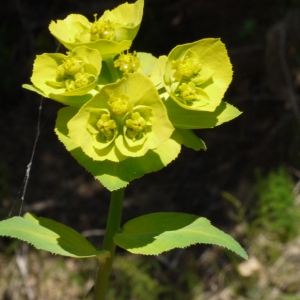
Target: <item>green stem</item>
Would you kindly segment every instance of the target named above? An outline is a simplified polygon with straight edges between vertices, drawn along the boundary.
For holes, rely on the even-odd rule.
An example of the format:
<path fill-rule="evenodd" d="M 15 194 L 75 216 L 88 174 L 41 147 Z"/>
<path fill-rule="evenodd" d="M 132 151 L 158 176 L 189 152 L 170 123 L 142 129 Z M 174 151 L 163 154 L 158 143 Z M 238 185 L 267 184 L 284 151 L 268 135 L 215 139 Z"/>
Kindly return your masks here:
<path fill-rule="evenodd" d="M 111 254 L 109 258 L 105 259 L 99 259 L 98 268 L 96 276 L 94 289 L 93 300 L 104 300 L 105 298 L 106 292 L 108 285 L 113 260 L 116 246 L 113 240 L 114 235 L 119 231 L 120 227 L 122 213 L 124 194 L 125 190 L 124 188 L 112 192 L 110 205 L 105 235 L 102 250 L 108 250 Z"/>
<path fill-rule="evenodd" d="M 120 76 L 117 68 L 114 67 L 114 59 L 115 58 L 111 57 L 105 60 L 107 66 L 109 70 L 110 75 L 111 75 L 112 82 L 116 82 L 119 78 L 120 80 Z"/>

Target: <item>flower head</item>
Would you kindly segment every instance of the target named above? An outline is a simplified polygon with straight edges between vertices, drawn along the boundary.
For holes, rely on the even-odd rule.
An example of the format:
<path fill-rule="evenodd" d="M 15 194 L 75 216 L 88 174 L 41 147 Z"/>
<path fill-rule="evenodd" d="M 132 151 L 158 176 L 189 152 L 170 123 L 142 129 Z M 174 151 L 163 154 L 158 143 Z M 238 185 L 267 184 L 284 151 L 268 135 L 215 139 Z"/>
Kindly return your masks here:
<path fill-rule="evenodd" d="M 152 82 L 143 75 L 139 73 L 128 74 L 116 83 L 107 85 L 91 100 L 84 105 L 72 119 L 68 122 L 69 134 L 70 139 L 77 145 L 82 148 L 83 152 L 94 160 L 102 161 L 107 160 L 118 162 L 130 157 L 139 157 L 144 155 L 150 150 L 158 148 L 163 143 L 170 138 L 174 129 L 168 118 L 166 109 L 159 96 L 155 87 Z"/>
<path fill-rule="evenodd" d="M 112 96 L 108 99 L 107 104 L 108 104 L 113 115 L 117 116 L 121 116 L 124 115 L 129 112 L 132 111 L 133 107 L 133 104 L 128 100 L 130 100 L 128 95 L 124 94 L 121 94 L 117 96 L 111 95 Z"/>
<path fill-rule="evenodd" d="M 138 59 L 137 54 L 135 51 L 132 53 L 121 53 L 118 58 L 114 62 L 114 66 L 120 69 L 120 71 L 124 72 L 125 73 L 131 73 L 137 71 L 140 67 L 141 66 L 139 58 Z"/>
<path fill-rule="evenodd" d="M 98 51 L 83 46 L 74 49 L 72 52 L 68 52 L 67 55 L 59 54 L 48 54 L 38 55 L 34 63 L 33 73 L 31 79 L 33 85 L 30 89 L 36 89 L 41 94 L 46 97 L 54 99 L 61 102 L 60 99 L 64 99 L 67 97 L 78 96 L 82 96 L 93 90 L 97 83 L 97 79 L 101 70 L 102 60 Z"/>
<path fill-rule="evenodd" d="M 112 140 L 112 139 L 117 131 L 117 125 L 115 120 L 111 119 L 110 120 L 110 115 L 108 114 L 103 113 L 97 123 L 97 129 L 99 130 L 100 134 L 100 139 L 104 140 L 106 142 Z"/>
<path fill-rule="evenodd" d="M 208 38 L 189 44 L 181 45 L 174 48 L 169 54 L 165 69 L 164 82 L 166 89 L 174 101 L 179 105 L 184 108 L 192 110 L 214 111 L 221 102 L 222 98 L 232 79 L 232 67 L 224 44 L 218 39 Z"/>
<path fill-rule="evenodd" d="M 114 23 L 109 20 L 103 21 L 95 19 L 95 21 L 91 26 L 90 33 L 90 40 L 93 41 L 104 39 L 105 40 L 114 40 L 116 34 L 115 32 L 117 28 L 121 26 L 119 23 Z M 97 14 L 95 14 L 95 18 L 96 18 Z"/>
<path fill-rule="evenodd" d="M 52 21 L 49 26 L 51 34 L 61 42 L 67 49 L 71 50 L 76 47 L 84 45 L 90 48 L 97 49 L 104 59 L 108 57 L 112 57 L 130 48 L 132 41 L 135 37 L 139 29 L 142 17 L 144 2 L 144 0 L 138 0 L 132 4 L 125 3 L 112 10 L 113 11 L 108 10 L 97 20 L 97 14 L 95 14 L 95 21 L 91 22 L 84 16 L 77 14 L 72 14 L 68 16 L 63 20 Z"/>
<path fill-rule="evenodd" d="M 189 55 L 191 56 L 187 56 L 182 60 L 176 60 L 172 61 L 172 65 L 171 69 L 174 69 L 175 71 L 173 75 L 173 76 L 176 80 L 180 82 L 183 79 L 190 79 L 195 76 L 198 75 L 202 68 L 202 66 L 199 60 L 196 55 Z"/>
<path fill-rule="evenodd" d="M 181 84 L 176 91 L 177 91 L 176 95 L 180 101 L 186 105 L 194 104 L 192 103 L 196 101 L 198 106 L 204 106 L 208 104 L 209 103 L 209 99 L 206 93 L 201 89 L 196 87 L 195 83 L 191 81 L 190 82 Z"/>

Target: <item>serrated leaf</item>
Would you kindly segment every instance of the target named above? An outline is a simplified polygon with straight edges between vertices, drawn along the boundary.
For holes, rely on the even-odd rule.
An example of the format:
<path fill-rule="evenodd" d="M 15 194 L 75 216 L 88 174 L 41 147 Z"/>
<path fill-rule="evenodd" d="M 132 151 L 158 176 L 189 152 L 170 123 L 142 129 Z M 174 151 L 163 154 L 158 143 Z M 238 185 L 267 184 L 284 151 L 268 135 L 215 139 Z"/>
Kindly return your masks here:
<path fill-rule="evenodd" d="M 224 247 L 236 253 L 247 260 L 247 254 L 239 244 L 230 236 L 211 225 L 210 220 L 193 215 L 180 213 L 162 212 L 145 215 L 128 221 L 123 227 L 120 233 L 116 234 L 114 238 L 115 243 L 120 247 L 132 253 L 148 255 L 157 255 L 163 252 L 176 248 L 184 248 L 191 245 L 199 243 L 212 244 Z"/>
<path fill-rule="evenodd" d="M 81 148 L 74 144 L 68 136 L 68 129 L 66 125 L 68 121 L 77 113 L 77 109 L 71 107 L 67 107 L 60 110 L 57 119 L 55 131 L 60 141 L 64 144 L 66 148 L 77 161 L 109 190 L 113 191 L 127 186 L 130 181 L 139 178 L 148 173 L 160 170 L 174 160 L 180 152 L 181 148 L 181 136 L 175 132 L 169 139 L 158 148 L 154 150 L 149 150 L 143 157 L 129 158 L 121 162 L 103 161 L 94 161 L 89 156 L 85 155 Z"/>
<path fill-rule="evenodd" d="M 0 222 L 0 235 L 19 239 L 31 244 L 38 249 L 47 251 L 52 253 L 75 258 L 106 257 L 109 255 L 109 251 L 99 251 L 94 248 L 92 244 L 79 233 L 71 228 L 65 225 L 52 220 L 40 217 L 39 218 L 32 214 L 28 213 L 23 217 L 14 217 Z"/>

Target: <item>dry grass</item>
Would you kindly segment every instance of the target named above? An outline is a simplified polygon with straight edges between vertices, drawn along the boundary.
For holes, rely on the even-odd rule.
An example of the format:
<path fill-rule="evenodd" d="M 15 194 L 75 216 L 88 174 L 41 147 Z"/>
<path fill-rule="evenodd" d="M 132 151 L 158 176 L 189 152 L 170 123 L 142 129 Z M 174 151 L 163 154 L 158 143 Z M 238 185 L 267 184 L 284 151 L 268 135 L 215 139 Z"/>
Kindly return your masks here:
<path fill-rule="evenodd" d="M 178 286 L 175 281 L 167 283 L 160 280 L 164 277 L 163 272 L 168 272 L 170 279 L 174 275 L 162 268 L 156 268 L 155 272 L 146 267 L 149 263 L 153 265 L 155 260 L 127 255 L 117 257 L 112 275 L 114 288 L 110 290 L 108 299 L 129 300 L 161 299 L 196 300 L 244 300 L 248 299 L 259 300 L 295 300 L 300 298 L 300 235 L 285 245 L 270 241 L 267 237 L 260 235 L 251 241 L 248 248 L 250 260 L 238 264 L 235 258 L 224 263 L 223 251 L 216 248 L 206 250 L 194 261 L 189 260 L 190 255 L 186 252 L 183 258 L 187 265 L 182 267 L 182 277 L 177 281 L 182 283 Z M 44 252 L 38 252 L 33 249 L 22 246 L 22 250 L 15 251 L 15 255 L 0 255 L 0 299 L 5 300 L 45 300 L 84 299 L 84 296 L 93 284 L 93 277 L 95 269 L 95 260 L 91 259 L 85 260 L 68 259 L 50 255 Z M 272 254 L 270 249 L 274 250 L 276 258 L 272 257 L 272 264 L 268 259 L 268 253 Z M 140 284 L 139 290 L 145 290 L 134 296 L 132 292 Z M 153 298 L 149 297 L 149 289 L 162 291 L 153 294 Z M 26 269 L 25 275 L 19 262 L 22 261 Z M 189 286 L 189 291 L 184 291 L 183 285 Z M 197 267 L 189 270 L 190 263 Z"/>

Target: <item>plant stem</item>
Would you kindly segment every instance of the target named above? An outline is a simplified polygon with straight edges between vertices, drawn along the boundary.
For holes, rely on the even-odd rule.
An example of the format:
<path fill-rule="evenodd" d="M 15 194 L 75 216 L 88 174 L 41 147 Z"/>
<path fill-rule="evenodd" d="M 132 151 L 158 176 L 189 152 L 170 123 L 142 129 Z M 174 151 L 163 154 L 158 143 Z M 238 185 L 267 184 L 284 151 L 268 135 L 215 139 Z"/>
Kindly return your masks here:
<path fill-rule="evenodd" d="M 117 68 L 114 67 L 114 61 L 113 57 L 109 57 L 111 58 L 107 58 L 105 61 L 111 76 L 112 80 L 112 82 L 116 82 L 119 78 L 120 80 L 120 76 L 118 71 Z"/>
<path fill-rule="evenodd" d="M 99 258 L 98 268 L 96 276 L 94 289 L 93 300 L 104 300 L 105 298 L 107 288 L 113 260 L 116 246 L 113 240 L 114 235 L 119 231 L 120 227 L 122 213 L 123 203 L 125 188 L 123 188 L 112 192 L 108 217 L 106 229 L 102 250 L 108 250 L 110 253 L 110 257 L 106 259 Z"/>

